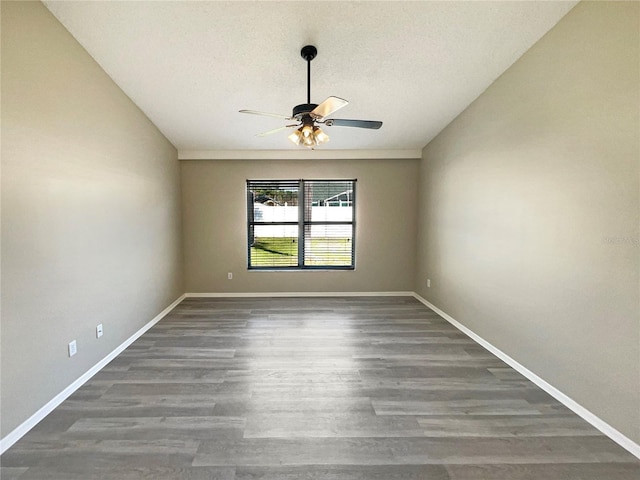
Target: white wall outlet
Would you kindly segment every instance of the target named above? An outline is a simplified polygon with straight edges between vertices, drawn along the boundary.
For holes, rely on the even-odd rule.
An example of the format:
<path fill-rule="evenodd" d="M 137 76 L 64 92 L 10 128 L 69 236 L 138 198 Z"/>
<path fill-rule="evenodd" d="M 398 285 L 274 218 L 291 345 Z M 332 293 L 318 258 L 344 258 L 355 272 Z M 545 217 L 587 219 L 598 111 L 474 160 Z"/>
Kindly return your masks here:
<path fill-rule="evenodd" d="M 228 272 L 227 278 L 229 279 L 227 280 L 232 280 L 233 278 L 233 274 L 232 272 Z"/>
<path fill-rule="evenodd" d="M 70 357 L 74 356 L 77 352 L 77 347 L 76 340 L 74 340 L 68 344 L 68 353 L 69 357 Z"/>
<path fill-rule="evenodd" d="M 96 328 L 96 338 L 99 338 L 103 336 L 103 326 L 102 324 L 98 324 Z"/>
<path fill-rule="evenodd" d="M 427 279 L 426 284 L 427 282 L 427 287 L 430 288 L 431 284 L 431 283 L 430 279 Z"/>

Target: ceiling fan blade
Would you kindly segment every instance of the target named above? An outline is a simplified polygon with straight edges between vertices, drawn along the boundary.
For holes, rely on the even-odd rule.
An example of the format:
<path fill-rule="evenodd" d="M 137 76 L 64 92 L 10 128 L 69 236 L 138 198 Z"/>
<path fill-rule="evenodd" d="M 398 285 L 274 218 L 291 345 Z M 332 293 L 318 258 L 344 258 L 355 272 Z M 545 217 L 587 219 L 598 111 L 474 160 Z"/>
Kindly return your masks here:
<path fill-rule="evenodd" d="M 292 118 L 288 116 L 284 115 L 270 113 L 251 110 L 239 110 L 240 113 L 244 113 L 257 115 L 274 117 L 276 118 L 280 118 L 288 120 L 292 120 Z"/>
<path fill-rule="evenodd" d="M 342 119 L 329 119 L 324 122 L 326 126 L 334 126 L 353 127 L 371 129 L 378 129 L 382 126 L 383 122 L 379 121 L 358 120 Z"/>
<path fill-rule="evenodd" d="M 288 128 L 295 127 L 298 125 L 288 125 L 286 126 L 280 127 L 275 129 L 257 134 L 255 135 L 258 137 L 263 137 L 279 132 Z"/>
<path fill-rule="evenodd" d="M 341 108 L 345 106 L 349 103 L 348 101 L 338 97 L 331 96 L 313 109 L 310 113 L 311 116 L 317 119 L 320 119 L 330 115 Z"/>

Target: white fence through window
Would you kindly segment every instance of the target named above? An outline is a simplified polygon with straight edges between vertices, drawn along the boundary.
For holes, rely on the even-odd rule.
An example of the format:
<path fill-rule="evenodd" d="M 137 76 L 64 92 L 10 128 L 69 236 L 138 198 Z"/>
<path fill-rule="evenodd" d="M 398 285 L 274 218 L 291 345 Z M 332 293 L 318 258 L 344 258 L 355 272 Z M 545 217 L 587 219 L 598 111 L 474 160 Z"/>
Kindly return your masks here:
<path fill-rule="evenodd" d="M 254 221 L 259 222 L 298 222 L 299 206 L 271 206 L 258 203 L 254 203 Z M 349 206 L 312 206 L 311 211 L 311 218 L 313 222 L 351 222 L 353 209 Z M 315 238 L 343 238 L 351 236 L 352 228 L 351 224 L 337 225 L 312 224 L 311 229 L 311 235 Z M 298 237 L 298 225 L 255 225 L 255 236 L 282 237 Z"/>

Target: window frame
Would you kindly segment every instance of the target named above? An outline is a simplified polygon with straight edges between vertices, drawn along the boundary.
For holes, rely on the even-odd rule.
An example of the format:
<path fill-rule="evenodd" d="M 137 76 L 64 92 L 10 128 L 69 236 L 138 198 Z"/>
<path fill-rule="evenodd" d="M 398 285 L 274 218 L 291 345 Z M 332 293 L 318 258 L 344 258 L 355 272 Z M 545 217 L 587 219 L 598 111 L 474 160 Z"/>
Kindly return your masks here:
<path fill-rule="evenodd" d="M 256 180 L 246 179 L 247 221 L 247 269 L 253 271 L 297 271 L 320 270 L 335 270 L 344 271 L 355 270 L 356 256 L 356 189 L 357 179 L 294 179 Z M 305 243 L 307 229 L 314 225 L 347 225 L 351 227 L 351 249 L 349 265 L 305 265 Z M 251 265 L 251 252 L 254 235 L 254 228 L 261 225 L 286 226 L 298 226 L 297 241 L 297 265 L 286 266 L 268 265 Z M 314 221 L 307 219 L 305 213 L 307 208 L 313 208 L 313 198 L 308 199 L 309 205 L 306 205 L 306 186 L 315 182 L 328 184 L 335 183 L 350 183 L 351 221 Z M 254 197 L 251 189 L 261 185 L 268 186 L 291 186 L 297 182 L 298 218 L 297 222 L 284 221 L 272 222 L 256 221 L 254 213 Z M 329 205 L 325 208 L 334 208 Z"/>

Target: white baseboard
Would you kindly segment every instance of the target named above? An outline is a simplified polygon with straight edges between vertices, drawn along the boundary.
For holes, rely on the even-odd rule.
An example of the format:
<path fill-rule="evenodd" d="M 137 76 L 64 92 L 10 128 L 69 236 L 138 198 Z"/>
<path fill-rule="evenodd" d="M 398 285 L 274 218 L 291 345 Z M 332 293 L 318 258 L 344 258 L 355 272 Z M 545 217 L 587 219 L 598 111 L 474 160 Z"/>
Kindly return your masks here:
<path fill-rule="evenodd" d="M 514 359 L 466 327 L 449 315 L 416 293 L 414 293 L 414 297 L 422 303 L 437 313 L 463 333 L 469 337 L 524 376 L 586 421 L 635 456 L 640 459 L 640 445 L 636 443 L 568 396 L 529 370 Z"/>
<path fill-rule="evenodd" d="M 184 293 L 149 322 L 141 328 L 110 353 L 42 407 L 24 422 L 3 438 L 0 441 L 0 455 L 8 449 L 71 395 L 136 340 L 163 318 L 185 298 Z"/>
<path fill-rule="evenodd" d="M 385 292 L 254 292 L 200 293 L 186 293 L 185 298 L 247 298 L 254 297 L 267 298 L 272 297 L 276 298 L 285 297 L 340 297 L 373 296 L 415 296 L 414 292 L 408 291 L 396 291 L 390 292 Z"/>

